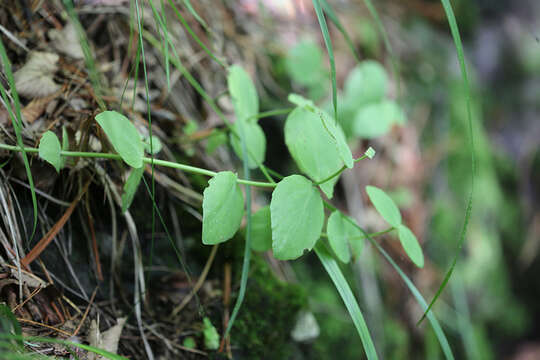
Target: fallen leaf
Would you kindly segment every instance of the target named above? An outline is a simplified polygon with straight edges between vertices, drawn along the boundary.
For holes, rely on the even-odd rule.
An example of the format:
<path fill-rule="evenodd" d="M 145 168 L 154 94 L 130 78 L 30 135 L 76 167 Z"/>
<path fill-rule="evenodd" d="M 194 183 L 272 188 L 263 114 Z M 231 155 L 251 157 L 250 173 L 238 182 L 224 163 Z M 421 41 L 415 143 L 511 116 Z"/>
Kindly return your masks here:
<path fill-rule="evenodd" d="M 54 82 L 53 77 L 54 74 L 57 70 L 57 63 L 59 59 L 58 55 L 53 53 L 41 52 L 31 52 L 25 65 L 14 73 L 15 86 L 19 94 L 28 98 L 45 97 L 51 95 L 59 90 L 60 86 Z"/>
<path fill-rule="evenodd" d="M 84 54 L 80 44 L 80 40 L 75 27 L 72 23 L 67 23 L 62 30 L 51 29 L 48 33 L 49 37 L 52 41 L 53 47 L 61 53 L 75 59 L 84 59 Z"/>
<path fill-rule="evenodd" d="M 92 320 L 88 336 L 88 340 L 91 346 L 116 354 L 118 350 L 118 345 L 119 341 L 122 331 L 127 319 L 126 317 L 116 319 L 118 323 L 102 333 L 100 333 L 99 328 L 96 321 Z M 88 360 L 98 360 L 105 359 L 104 357 L 93 353 L 89 353 Z"/>
<path fill-rule="evenodd" d="M 26 122 L 32 123 L 42 115 L 46 108 L 49 103 L 57 97 L 59 93 L 57 92 L 45 97 L 35 98 L 22 109 L 21 113 Z"/>

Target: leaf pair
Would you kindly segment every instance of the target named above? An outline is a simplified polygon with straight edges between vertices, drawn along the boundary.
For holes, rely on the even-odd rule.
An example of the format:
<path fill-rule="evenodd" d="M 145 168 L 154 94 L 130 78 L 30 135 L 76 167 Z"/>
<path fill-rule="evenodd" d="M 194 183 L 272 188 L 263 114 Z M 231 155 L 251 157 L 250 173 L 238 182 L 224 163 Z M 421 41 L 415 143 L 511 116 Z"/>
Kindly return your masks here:
<path fill-rule="evenodd" d="M 233 126 L 230 141 L 233 148 L 238 157 L 242 158 L 242 153 L 241 137 L 245 137 L 248 156 L 248 165 L 251 169 L 256 168 L 264 162 L 266 150 L 266 140 L 265 135 L 262 129 L 257 123 L 257 116 L 259 112 L 259 101 L 255 86 L 246 71 L 236 64 L 230 67 L 227 80 L 228 84 L 228 88 L 233 104 L 236 116 L 236 121 Z"/>
<path fill-rule="evenodd" d="M 417 239 L 410 229 L 402 223 L 401 215 L 397 206 L 391 198 L 382 190 L 373 186 L 367 186 L 366 191 L 370 199 L 377 211 L 390 225 L 398 230 L 398 236 L 401 244 L 406 253 L 416 266 L 423 267 L 424 263 L 424 257 L 420 246 Z"/>
<path fill-rule="evenodd" d="M 385 98 L 387 90 L 388 77 L 384 68 L 377 62 L 370 60 L 362 62 L 350 72 L 345 82 L 344 89 L 342 112 L 340 118 L 348 136 L 356 136 L 369 139 L 378 137 L 388 132 L 391 128 L 393 124 L 403 124 L 405 121 L 405 117 L 399 105 L 394 101 Z"/>

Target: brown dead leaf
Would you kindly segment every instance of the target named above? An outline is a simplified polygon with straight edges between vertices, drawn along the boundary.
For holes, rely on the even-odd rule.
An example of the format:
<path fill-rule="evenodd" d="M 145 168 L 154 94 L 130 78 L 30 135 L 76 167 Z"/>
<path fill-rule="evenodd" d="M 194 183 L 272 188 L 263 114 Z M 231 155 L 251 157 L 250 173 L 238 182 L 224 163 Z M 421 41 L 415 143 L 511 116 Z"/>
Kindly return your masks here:
<path fill-rule="evenodd" d="M 52 95 L 60 89 L 60 86 L 53 81 L 53 76 L 57 69 L 57 65 L 59 58 L 58 54 L 34 51 L 30 53 L 27 63 L 14 73 L 15 83 L 16 88 L 19 94 L 25 97 L 29 98 L 44 97 Z"/>
<path fill-rule="evenodd" d="M 22 116 L 28 123 L 32 123 L 42 115 L 46 108 L 48 104 L 58 96 L 59 92 L 55 93 L 45 97 L 36 98 L 34 99 L 22 109 Z"/>

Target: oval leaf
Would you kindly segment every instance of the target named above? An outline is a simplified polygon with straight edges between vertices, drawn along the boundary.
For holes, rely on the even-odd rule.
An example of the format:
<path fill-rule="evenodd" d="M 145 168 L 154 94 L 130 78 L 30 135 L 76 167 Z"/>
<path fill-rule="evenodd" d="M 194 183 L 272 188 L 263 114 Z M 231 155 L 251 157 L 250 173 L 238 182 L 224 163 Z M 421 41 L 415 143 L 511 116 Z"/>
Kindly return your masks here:
<path fill-rule="evenodd" d="M 251 218 L 252 223 L 251 226 L 251 247 L 253 250 L 262 252 L 271 249 L 272 245 L 271 213 L 269 206 L 265 206 L 257 211 Z"/>
<path fill-rule="evenodd" d="M 394 123 L 399 124 L 403 124 L 405 120 L 403 113 L 397 104 L 393 101 L 387 100 L 383 100 L 383 101 L 370 104 L 363 107 L 356 113 L 353 126 L 353 131 L 356 136 L 368 139 L 376 138 L 385 134 L 389 131 Z"/>
<path fill-rule="evenodd" d="M 334 118 L 324 111 L 320 111 L 319 116 L 320 114 L 321 120 L 326 130 L 328 131 L 334 142 L 340 157 L 343 162 L 347 168 L 352 168 L 354 165 L 354 160 L 350 149 L 347 143 L 344 132 L 341 128 L 337 123 Z"/>
<path fill-rule="evenodd" d="M 239 158 L 243 159 L 242 144 L 241 140 L 238 136 L 242 136 L 242 129 L 243 131 L 243 136 L 245 136 L 246 146 L 248 154 L 248 166 L 252 169 L 257 167 L 264 162 L 266 150 L 266 137 L 261 127 L 256 123 L 246 123 L 238 122 L 233 125 L 234 132 L 239 135 L 237 136 L 231 133 L 230 138 L 231 144 L 235 152 Z M 238 127 L 243 123 L 243 128 Z"/>
<path fill-rule="evenodd" d="M 417 266 L 421 268 L 424 266 L 424 258 L 422 250 L 418 241 L 416 237 L 409 228 L 404 225 L 399 225 L 398 230 L 399 239 L 403 248 L 413 263 Z"/>
<path fill-rule="evenodd" d="M 310 86 L 319 84 L 324 80 L 323 53 L 319 46 L 312 40 L 305 39 L 292 48 L 288 53 L 285 62 L 286 69 L 293 81 L 301 85 Z"/>
<path fill-rule="evenodd" d="M 311 181 L 300 175 L 291 175 L 280 181 L 273 192 L 270 206 L 271 212 L 272 238 L 272 246 L 274 255 L 277 259 L 284 260 L 296 259 L 302 255 L 305 249 L 311 250 L 319 238 L 322 230 L 324 219 L 324 213 L 322 200 L 318 191 L 313 185 Z"/>
<path fill-rule="evenodd" d="M 139 168 L 143 166 L 144 146 L 139 133 L 134 125 L 130 122 L 128 118 L 121 114 L 115 111 L 105 111 L 95 116 L 98 123 L 104 131 L 113 147 L 115 150 L 127 164 L 135 168 Z"/>
<path fill-rule="evenodd" d="M 228 84 L 228 89 L 232 99 L 237 120 L 244 122 L 249 119 L 252 122 L 257 122 L 257 118 L 255 117 L 259 111 L 259 101 L 255 86 L 250 77 L 244 69 L 236 64 L 230 67 L 227 80 Z"/>
<path fill-rule="evenodd" d="M 347 78 L 344 85 L 344 89 L 346 101 L 353 101 L 358 105 L 382 100 L 386 94 L 387 86 L 387 75 L 385 69 L 376 61 L 369 60 L 361 62 L 358 66 L 353 69 Z"/>
<path fill-rule="evenodd" d="M 344 166 L 334 141 L 327 130 L 324 127 L 323 123 L 318 115 L 301 107 L 298 107 L 290 113 L 285 124 L 285 141 L 291 155 L 300 169 L 316 182 L 324 180 L 338 171 Z M 333 188 L 339 177 L 336 177 L 320 185 L 324 193 L 330 198 L 333 196 Z"/>
<path fill-rule="evenodd" d="M 228 170 L 217 174 L 209 181 L 209 186 L 203 191 L 203 215 L 202 238 L 203 244 L 211 245 L 223 242 L 233 237 L 240 226 L 244 211 L 243 196 L 240 188 L 237 182 L 237 176 Z"/>
<path fill-rule="evenodd" d="M 121 198 L 122 202 L 122 213 L 124 213 L 130 206 L 133 200 L 138 187 L 142 178 L 144 171 L 144 165 L 139 168 L 133 169 L 128 178 L 124 186 L 123 191 L 124 191 Z"/>
<path fill-rule="evenodd" d="M 46 131 L 42 136 L 40 140 L 39 147 L 39 157 L 51 164 L 55 168 L 58 173 L 62 167 L 63 161 L 60 153 L 61 151 L 61 147 L 60 142 L 57 136 L 51 131 Z"/>
<path fill-rule="evenodd" d="M 392 199 L 382 190 L 376 187 L 372 186 L 366 186 L 366 190 L 369 197 L 374 206 L 381 216 L 391 225 L 396 228 L 400 225 L 402 220 L 401 215 L 398 208 Z"/>
<path fill-rule="evenodd" d="M 350 256 L 349 245 L 354 257 L 358 257 L 362 250 L 364 242 L 364 237 L 360 230 L 348 221 L 347 217 L 339 211 L 335 211 L 329 216 L 327 227 L 327 233 L 330 245 L 340 260 L 346 263 L 350 261 Z"/>

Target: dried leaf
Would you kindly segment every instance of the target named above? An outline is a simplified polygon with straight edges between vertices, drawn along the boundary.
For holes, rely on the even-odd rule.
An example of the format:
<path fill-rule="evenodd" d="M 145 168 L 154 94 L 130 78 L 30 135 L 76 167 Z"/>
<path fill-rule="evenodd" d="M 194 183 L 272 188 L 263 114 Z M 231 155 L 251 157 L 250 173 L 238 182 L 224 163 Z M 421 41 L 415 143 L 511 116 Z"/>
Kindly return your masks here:
<path fill-rule="evenodd" d="M 57 63 L 60 57 L 56 54 L 44 52 L 31 52 L 27 61 L 26 64 L 14 73 L 15 83 L 16 88 L 19 94 L 28 98 L 45 97 L 51 95 L 59 90 L 60 86 L 53 81 L 53 76 L 57 69 Z"/>
<path fill-rule="evenodd" d="M 42 115 L 46 108 L 48 104 L 58 96 L 58 92 L 49 96 L 37 98 L 34 99 L 29 103 L 22 109 L 22 115 L 26 122 L 32 123 Z"/>
<path fill-rule="evenodd" d="M 72 23 L 67 23 L 62 30 L 51 29 L 48 34 L 52 42 L 53 47 L 61 53 L 75 59 L 83 59 L 84 55 L 83 51 L 81 47 L 79 38 L 75 28 Z"/>
<path fill-rule="evenodd" d="M 97 348 L 116 354 L 118 350 L 118 345 L 119 341 L 122 331 L 127 319 L 126 317 L 116 319 L 118 323 L 102 333 L 99 332 L 99 328 L 95 320 L 92 320 L 88 336 L 88 340 L 91 346 Z M 88 358 L 90 360 L 98 360 L 105 359 L 104 357 L 93 353 L 89 353 Z"/>

